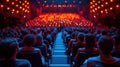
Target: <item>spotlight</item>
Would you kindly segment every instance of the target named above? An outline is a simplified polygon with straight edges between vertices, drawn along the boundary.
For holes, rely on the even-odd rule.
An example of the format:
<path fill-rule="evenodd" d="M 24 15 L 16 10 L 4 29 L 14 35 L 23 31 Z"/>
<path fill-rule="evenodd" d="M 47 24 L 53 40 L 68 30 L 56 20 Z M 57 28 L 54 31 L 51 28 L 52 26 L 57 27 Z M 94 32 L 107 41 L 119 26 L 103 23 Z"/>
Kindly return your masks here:
<path fill-rule="evenodd" d="M 5 5 L 0 5 L 1 8 L 5 7 L 3 6 Z"/>
<path fill-rule="evenodd" d="M 9 0 L 6 0 L 6 2 L 9 2 Z"/>

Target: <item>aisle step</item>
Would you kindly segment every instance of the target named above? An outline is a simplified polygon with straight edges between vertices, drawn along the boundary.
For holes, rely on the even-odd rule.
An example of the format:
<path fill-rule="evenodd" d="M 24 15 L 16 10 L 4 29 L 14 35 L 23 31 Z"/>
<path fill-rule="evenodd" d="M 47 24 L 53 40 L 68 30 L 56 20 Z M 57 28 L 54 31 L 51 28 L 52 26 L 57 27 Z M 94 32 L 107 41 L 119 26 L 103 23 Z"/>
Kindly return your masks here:
<path fill-rule="evenodd" d="M 68 64 L 68 58 L 66 54 L 65 55 L 66 49 L 66 48 L 64 44 L 61 36 L 62 36 L 62 33 L 61 32 L 57 34 L 57 36 L 56 40 L 54 44 L 53 52 L 51 60 L 50 64 L 51 63 L 49 67 L 70 67 L 70 64 Z"/>
<path fill-rule="evenodd" d="M 50 67 L 70 67 L 70 65 L 68 64 L 50 64 Z"/>
<path fill-rule="evenodd" d="M 68 57 L 65 55 L 52 55 L 52 57 Z"/>
<path fill-rule="evenodd" d="M 53 49 L 58 50 L 56 49 L 61 50 L 65 50 L 65 47 L 56 47 Z"/>
<path fill-rule="evenodd" d="M 55 50 L 52 52 L 61 52 L 65 53 L 65 50 Z"/>
<path fill-rule="evenodd" d="M 53 55 L 52 58 L 52 64 L 67 64 L 67 56 L 65 55 Z"/>
<path fill-rule="evenodd" d="M 64 55 L 66 53 L 62 52 L 54 52 L 53 55 Z"/>
<path fill-rule="evenodd" d="M 64 45 L 64 43 L 54 43 L 57 45 Z"/>
<path fill-rule="evenodd" d="M 55 46 L 54 49 L 63 49 L 64 51 L 65 47 L 63 46 Z"/>
<path fill-rule="evenodd" d="M 65 46 L 63 45 L 55 45 L 54 48 L 65 48 Z"/>

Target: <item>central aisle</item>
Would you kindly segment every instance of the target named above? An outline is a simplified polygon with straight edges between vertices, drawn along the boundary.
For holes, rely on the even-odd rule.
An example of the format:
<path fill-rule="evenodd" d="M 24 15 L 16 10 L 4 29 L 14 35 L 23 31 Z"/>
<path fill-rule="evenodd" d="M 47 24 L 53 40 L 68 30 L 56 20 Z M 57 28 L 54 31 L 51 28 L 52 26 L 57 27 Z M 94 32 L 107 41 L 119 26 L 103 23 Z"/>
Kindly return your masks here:
<path fill-rule="evenodd" d="M 68 64 L 68 59 L 66 54 L 65 53 L 65 49 L 66 51 L 65 46 L 63 42 L 62 36 L 62 32 L 61 32 L 57 34 L 55 44 L 54 43 L 53 53 L 51 61 L 50 67 L 70 67 L 70 64 Z"/>

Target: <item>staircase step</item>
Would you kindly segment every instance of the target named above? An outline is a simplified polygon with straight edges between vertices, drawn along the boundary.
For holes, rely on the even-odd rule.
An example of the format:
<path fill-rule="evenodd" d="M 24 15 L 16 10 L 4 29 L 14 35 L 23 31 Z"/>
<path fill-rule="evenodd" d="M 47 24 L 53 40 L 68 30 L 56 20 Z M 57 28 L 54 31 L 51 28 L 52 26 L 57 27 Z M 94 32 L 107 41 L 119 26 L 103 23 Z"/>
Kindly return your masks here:
<path fill-rule="evenodd" d="M 68 57 L 65 55 L 52 55 L 52 57 Z"/>
<path fill-rule="evenodd" d="M 65 50 L 55 50 L 52 52 L 61 52 L 65 53 Z"/>
<path fill-rule="evenodd" d="M 50 64 L 50 67 L 70 67 L 70 64 Z"/>
<path fill-rule="evenodd" d="M 63 46 L 55 46 L 54 49 L 61 49 L 65 50 L 65 47 Z"/>
<path fill-rule="evenodd" d="M 62 52 L 54 52 L 53 55 L 64 55 L 66 53 Z"/>
<path fill-rule="evenodd" d="M 64 45 L 64 43 L 55 43 L 55 45 Z"/>
<path fill-rule="evenodd" d="M 51 60 L 50 65 L 49 67 L 70 67 L 70 64 L 68 64 L 68 59 L 67 55 L 65 55 L 66 48 L 64 42 L 63 44 L 63 40 L 61 36 L 62 36 L 62 33 L 61 32 L 57 34 L 57 36 L 56 40 L 54 44 L 53 52 Z"/>
<path fill-rule="evenodd" d="M 68 63 L 67 56 L 65 55 L 53 55 L 52 58 L 52 64 L 67 64 Z"/>
<path fill-rule="evenodd" d="M 64 47 L 60 48 L 62 47 L 56 47 L 53 49 L 58 50 L 66 50 L 66 48 Z"/>
<path fill-rule="evenodd" d="M 55 45 L 55 47 L 66 47 L 63 45 L 57 45 L 59 44 Z"/>

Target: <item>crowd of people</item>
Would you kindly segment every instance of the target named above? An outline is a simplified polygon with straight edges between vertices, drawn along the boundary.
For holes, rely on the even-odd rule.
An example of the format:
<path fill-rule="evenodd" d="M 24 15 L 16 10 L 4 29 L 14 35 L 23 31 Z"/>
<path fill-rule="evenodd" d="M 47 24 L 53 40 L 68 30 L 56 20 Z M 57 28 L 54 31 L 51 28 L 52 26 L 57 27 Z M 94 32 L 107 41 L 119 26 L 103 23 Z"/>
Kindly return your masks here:
<path fill-rule="evenodd" d="M 6 27 L 8 28 L 1 29 L 0 32 L 0 67 L 46 67 L 50 66 L 48 64 L 50 59 L 52 55 L 52 49 L 54 45 L 54 42 L 56 38 L 56 35 L 61 29 L 62 33 L 62 37 L 66 47 L 66 52 L 65 52 L 68 56 L 71 64 L 75 67 L 120 67 L 120 30 L 114 27 L 112 27 L 109 29 L 100 29 L 80 27 L 66 27 L 62 28 L 52 27 L 17 27 L 11 28 L 13 27 Z"/>
<path fill-rule="evenodd" d="M 48 27 L 44 28 L 38 27 L 16 27 L 12 28 L 10 27 L 6 27 L 8 28 L 1 29 L 0 32 L 0 67 L 47 67 L 48 65 L 49 59 L 51 58 L 52 54 L 52 50 L 55 38 L 56 38 L 56 35 L 58 31 L 58 28 L 54 27 Z M 27 60 L 24 60 L 25 59 Z"/>
<path fill-rule="evenodd" d="M 99 29 L 95 28 L 97 29 L 89 28 L 76 27 L 70 28 L 69 27 L 65 28 L 62 32 L 63 34 L 62 36 L 67 49 L 66 48 L 66 53 L 68 56 L 70 60 L 70 63 L 73 64 L 74 67 L 120 67 L 120 48 L 119 50 L 120 46 L 120 30 L 114 27 L 112 27 L 108 29 Z"/>

